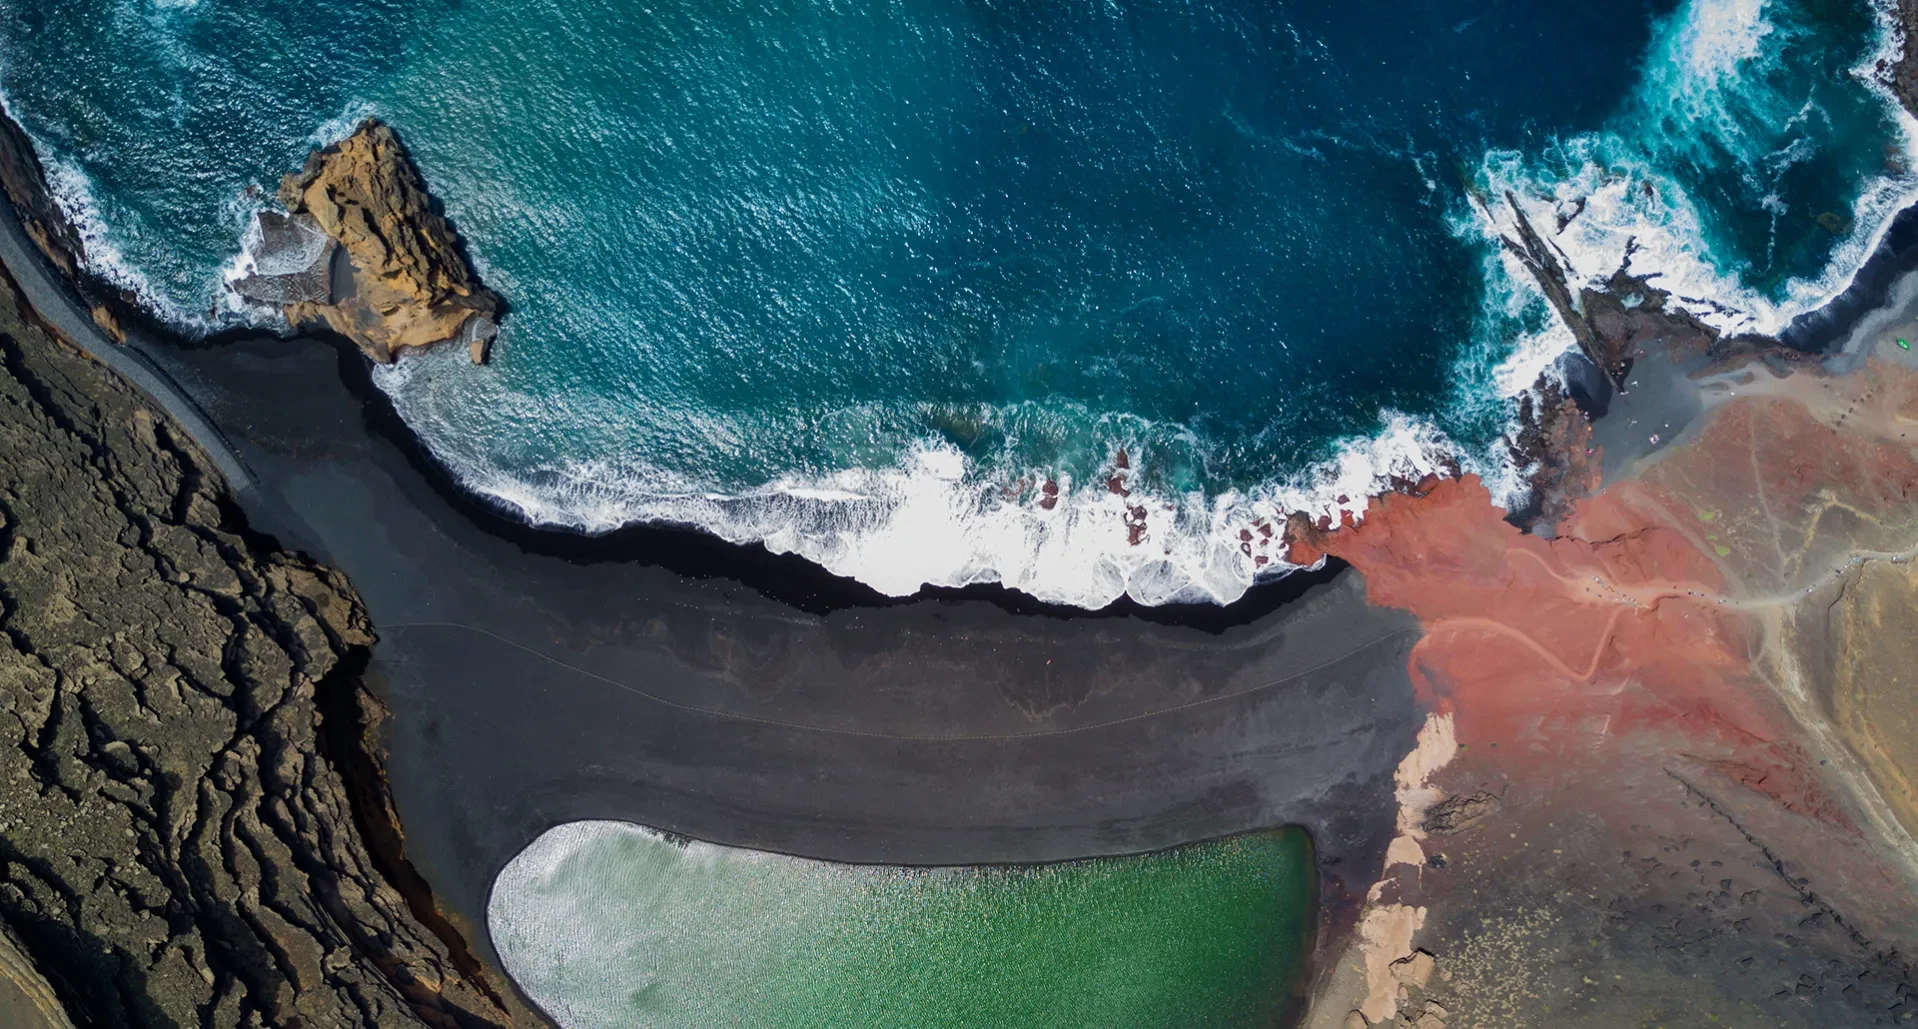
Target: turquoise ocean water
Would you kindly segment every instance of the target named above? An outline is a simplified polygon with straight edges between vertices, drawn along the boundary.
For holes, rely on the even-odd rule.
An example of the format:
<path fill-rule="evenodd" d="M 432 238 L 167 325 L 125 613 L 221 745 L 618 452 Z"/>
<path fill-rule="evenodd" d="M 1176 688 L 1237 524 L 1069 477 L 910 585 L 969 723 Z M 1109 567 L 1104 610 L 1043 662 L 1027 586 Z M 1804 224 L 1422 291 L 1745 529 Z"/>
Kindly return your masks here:
<path fill-rule="evenodd" d="M 1500 440 L 1516 394 L 1569 342 L 1493 243 L 1498 222 L 1468 198 L 1513 189 L 1544 225 L 1579 210 L 1555 239 L 1580 275 L 1608 274 L 1635 238 L 1637 260 L 1722 325 L 1772 330 L 1842 287 L 1913 182 L 1911 136 L 1870 69 L 1896 42 L 1868 0 L 1625 0 L 1574 5 L 1517 0 L 1228 0 L 1029 3 L 1000 0 L 0 0 L 0 92 L 42 147 L 102 266 L 188 330 L 270 318 L 225 293 L 247 220 L 309 149 L 378 114 L 405 137 L 490 283 L 513 303 L 493 366 L 474 370 L 448 350 L 377 375 L 407 420 L 461 480 L 537 521 L 601 531 L 630 521 L 668 520 L 798 553 L 890 592 L 993 579 L 1058 602 L 1228 600 L 1284 564 L 1252 526 L 1291 509 L 1357 506 L 1387 472 L 1424 470 L 1444 452 L 1510 489 Z"/>

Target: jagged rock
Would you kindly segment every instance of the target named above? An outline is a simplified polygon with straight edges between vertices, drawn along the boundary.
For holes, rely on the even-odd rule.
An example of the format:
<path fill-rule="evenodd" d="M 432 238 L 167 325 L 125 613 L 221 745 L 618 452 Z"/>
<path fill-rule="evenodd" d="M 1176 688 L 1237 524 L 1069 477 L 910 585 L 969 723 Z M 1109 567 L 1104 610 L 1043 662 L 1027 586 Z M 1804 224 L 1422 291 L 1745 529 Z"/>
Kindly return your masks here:
<path fill-rule="evenodd" d="M 17 210 L 26 233 L 47 258 L 65 275 L 73 278 L 85 264 L 85 251 L 80 235 L 54 200 L 46 185 L 45 171 L 29 138 L 12 118 L 0 112 L 0 186 Z"/>
<path fill-rule="evenodd" d="M 1419 989 L 1425 988 L 1434 974 L 1436 963 L 1432 955 L 1420 949 L 1409 957 L 1393 963 L 1390 970 L 1394 978 L 1404 986 Z"/>
<path fill-rule="evenodd" d="M 1538 517 L 1551 524 L 1563 518 L 1570 504 L 1598 487 L 1601 481 L 1601 453 L 1592 441 L 1591 420 L 1572 398 L 1568 397 L 1558 381 L 1547 374 L 1540 377 L 1531 390 L 1520 397 L 1516 431 L 1506 441 L 1515 465 L 1524 473 Z"/>
<path fill-rule="evenodd" d="M 390 364 L 403 350 L 459 341 L 477 361 L 484 361 L 500 309 L 499 298 L 479 282 L 447 220 L 439 214 L 405 148 L 390 127 L 368 119 L 347 139 L 310 154 L 303 170 L 284 178 L 278 197 L 295 222 L 305 218 L 339 246 L 344 260 L 330 260 L 331 276 L 327 298 L 288 303 L 283 310 L 292 324 L 320 322 L 350 339 L 373 360 Z"/>
<path fill-rule="evenodd" d="M 90 310 L 90 319 L 111 339 L 117 343 L 126 343 L 125 331 L 117 315 L 108 306 L 95 304 Z"/>
<path fill-rule="evenodd" d="M 331 268 L 338 245 L 310 216 L 264 211 L 256 214 L 255 235 L 250 247 L 251 274 L 233 283 L 232 288 L 242 296 L 259 302 L 283 306 L 305 303 L 328 305 L 333 301 Z"/>
<path fill-rule="evenodd" d="M 442 918 L 400 852 L 373 733 L 383 713 L 356 677 L 372 635 L 352 589 L 332 571 L 273 549 L 238 524 L 208 457 L 128 386 L 32 324 L 0 275 L 0 920 L 72 1022 L 88 1027 L 354 1027 L 464 1029 L 540 1024 L 513 995 L 501 989 Z"/>
<path fill-rule="evenodd" d="M 1422 823 L 1422 830 L 1430 834 L 1443 835 L 1464 831 L 1494 814 L 1502 804 L 1497 796 L 1485 791 L 1477 791 L 1471 794 L 1458 795 L 1446 798 L 1429 808 Z"/>
<path fill-rule="evenodd" d="M 1918 47 L 1909 43 L 1918 27 L 1918 0 L 1898 0 L 1896 7 L 1897 21 L 1907 42 L 1894 62 L 1878 69 L 1908 111 L 1918 114 Z"/>

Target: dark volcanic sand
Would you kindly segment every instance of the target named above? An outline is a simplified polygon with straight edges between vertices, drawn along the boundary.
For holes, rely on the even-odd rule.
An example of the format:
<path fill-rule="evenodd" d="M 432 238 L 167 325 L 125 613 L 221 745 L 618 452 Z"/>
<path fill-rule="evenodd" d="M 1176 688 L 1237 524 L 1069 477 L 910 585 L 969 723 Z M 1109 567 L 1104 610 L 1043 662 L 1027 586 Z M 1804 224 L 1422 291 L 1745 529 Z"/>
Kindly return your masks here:
<path fill-rule="evenodd" d="M 1686 438 L 1578 505 L 1551 541 L 1514 530 L 1474 479 L 1440 483 L 1423 497 L 1384 497 L 1361 524 L 1317 541 L 1365 573 L 1376 601 L 1417 612 L 1424 631 L 1410 664 L 1423 703 L 1452 714 L 1462 751 L 1434 781 L 1451 798 L 1474 798 L 1470 819 L 1429 827 L 1424 851 L 1441 862 L 1396 876 L 1380 899 L 1428 909 L 1417 944 L 1437 955 L 1442 974 L 1409 1009 L 1433 999 L 1459 1024 L 1473 1027 L 1695 1025 L 1839 1027 L 1907 1024 L 1918 1012 L 1918 976 L 1907 957 L 1918 940 L 1910 797 L 1901 791 L 1913 768 L 1908 638 L 1918 626 L 1905 584 L 1918 546 L 1917 374 L 1877 362 L 1841 379 L 1805 371 L 1781 380 L 1758 368 Z M 1867 670 L 1848 666 L 1873 647 Z"/>
<path fill-rule="evenodd" d="M 1416 636 L 1410 616 L 1366 606 L 1357 576 L 1339 575 L 1248 624 L 1194 628 L 1131 617 L 1014 613 L 986 599 L 947 599 L 810 613 L 727 579 L 691 579 L 645 562 L 580 556 L 616 545 L 478 524 L 425 479 L 391 436 L 369 429 L 366 402 L 342 385 L 340 351 L 322 343 L 265 339 L 198 350 L 152 350 L 236 445 L 257 482 L 241 499 L 254 525 L 343 569 L 358 588 L 381 638 L 372 670 L 394 710 L 390 770 L 411 853 L 450 909 L 476 925 L 496 869 L 551 824 L 590 817 L 628 820 L 720 843 L 856 862 L 919 863 L 1025 862 L 1144 851 L 1255 828 L 1301 823 L 1315 834 L 1330 898 L 1349 897 L 1371 879 L 1391 830 L 1390 776 L 1419 725 L 1404 664 Z M 668 547 L 677 534 L 653 533 L 637 546 Z M 818 583 L 817 607 L 834 606 L 832 583 Z M 753 575 L 776 578 L 782 563 L 762 561 Z M 820 577 L 793 561 L 791 578 Z"/>
<path fill-rule="evenodd" d="M 427 875 L 439 903 L 485 948 L 482 911 L 495 872 L 538 834 L 557 823 L 591 818 L 628 820 L 714 842 L 852 862 L 931 864 L 1030 862 L 1147 851 L 1253 829 L 1300 823 L 1312 831 L 1322 874 L 1321 948 L 1339 945 L 1392 834 L 1392 773 L 1421 723 L 1404 665 L 1417 633 L 1411 616 L 1367 606 L 1357 577 L 1330 569 L 1258 591 L 1230 610 L 1062 612 L 992 589 L 893 603 L 803 562 L 672 530 L 636 529 L 597 540 L 527 529 L 454 489 L 367 381 L 365 360 L 340 341 L 249 339 L 190 349 L 151 339 L 136 326 L 129 347 L 110 345 L 7 217 L 0 252 L 28 299 L 70 338 L 140 385 L 199 438 L 233 483 L 250 526 L 347 573 L 380 635 L 367 674 L 392 707 L 389 771 L 411 862 Z"/>

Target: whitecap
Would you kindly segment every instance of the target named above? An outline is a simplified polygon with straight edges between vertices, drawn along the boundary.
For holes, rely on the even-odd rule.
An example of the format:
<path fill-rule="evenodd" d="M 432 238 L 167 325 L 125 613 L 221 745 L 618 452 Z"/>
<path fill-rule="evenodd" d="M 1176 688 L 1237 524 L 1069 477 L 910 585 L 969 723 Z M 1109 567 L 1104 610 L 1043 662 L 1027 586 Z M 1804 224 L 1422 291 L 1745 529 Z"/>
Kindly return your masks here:
<path fill-rule="evenodd" d="M 1787 58 L 1787 44 L 1795 30 L 1773 24 L 1767 0 L 1688 0 L 1662 28 L 1622 127 L 1558 141 L 1538 154 L 1499 149 L 1485 155 L 1476 175 L 1489 205 L 1454 229 L 1490 241 L 1514 232 L 1507 195 L 1544 231 L 1554 227 L 1561 212 L 1579 211 L 1549 239 L 1565 260 L 1573 282 L 1602 280 L 1623 263 L 1630 247 L 1633 272 L 1654 275 L 1679 305 L 1722 332 L 1777 334 L 1799 316 L 1824 305 L 1848 287 L 1898 212 L 1918 199 L 1918 176 L 1893 170 L 1866 185 L 1852 206 L 1850 226 L 1820 273 L 1790 281 L 1778 299 L 1746 286 L 1737 271 L 1715 263 L 1699 205 L 1666 170 L 1717 146 L 1733 152 L 1739 161 L 1777 174 L 1812 155 L 1813 147 L 1803 135 L 1772 146 L 1750 136 L 1751 123 L 1771 124 L 1785 110 L 1784 127 L 1826 117 L 1812 102 L 1791 102 L 1767 84 L 1762 73 Z M 1877 69 L 1904 45 L 1886 4 L 1878 3 L 1878 46 L 1850 71 L 1895 115 L 1903 169 L 1918 168 L 1918 124 L 1885 86 Z M 1529 275 L 1508 255 L 1500 274 L 1530 286 Z M 1785 201 L 1774 193 L 1759 202 L 1776 218 L 1786 211 Z"/>

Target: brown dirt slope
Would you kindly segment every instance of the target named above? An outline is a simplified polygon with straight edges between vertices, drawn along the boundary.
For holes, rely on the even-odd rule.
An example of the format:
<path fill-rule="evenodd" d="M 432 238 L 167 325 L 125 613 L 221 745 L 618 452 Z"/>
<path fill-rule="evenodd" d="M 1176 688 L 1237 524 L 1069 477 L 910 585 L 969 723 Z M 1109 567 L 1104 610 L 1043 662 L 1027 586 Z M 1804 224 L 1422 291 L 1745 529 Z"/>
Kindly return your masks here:
<path fill-rule="evenodd" d="M 1908 961 L 1918 930 L 1910 831 L 1912 638 L 1918 631 L 1908 559 L 1918 553 L 1918 452 L 1911 447 L 1918 374 L 1876 364 L 1852 376 L 1749 374 L 1689 441 L 1573 508 L 1554 540 L 1520 533 L 1471 478 L 1377 500 L 1360 526 L 1319 533 L 1294 522 L 1305 543 L 1351 561 L 1364 574 L 1372 600 L 1414 611 L 1426 629 L 1410 667 L 1427 704 L 1454 717 L 1460 755 L 1432 780 L 1448 798 L 1491 798 L 1472 820 L 1427 821 L 1426 865 L 1390 875 L 1378 900 L 1427 908 L 1417 945 L 1437 955 L 1438 974 L 1400 1006 L 1402 1020 L 1465 1026 L 1857 1026 L 1910 1024 L 1918 1015 L 1918 981 Z"/>
<path fill-rule="evenodd" d="M 220 482 L 202 453 L 125 385 L 49 336 L 21 311 L 11 284 L 0 277 L 0 918 L 80 1026 L 476 1027 L 513 1025 L 513 1002 L 492 989 L 456 939 L 434 934 L 384 876 L 360 829 L 393 829 L 382 804 L 356 815 L 342 767 L 358 767 L 360 797 L 383 797 L 375 754 L 364 747 L 380 710 L 352 673 L 371 636 L 352 590 L 333 573 L 250 540 L 227 516 Z"/>

